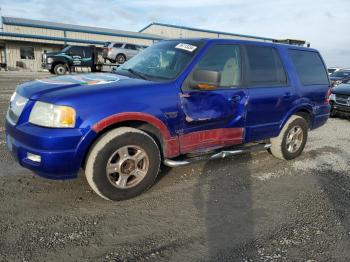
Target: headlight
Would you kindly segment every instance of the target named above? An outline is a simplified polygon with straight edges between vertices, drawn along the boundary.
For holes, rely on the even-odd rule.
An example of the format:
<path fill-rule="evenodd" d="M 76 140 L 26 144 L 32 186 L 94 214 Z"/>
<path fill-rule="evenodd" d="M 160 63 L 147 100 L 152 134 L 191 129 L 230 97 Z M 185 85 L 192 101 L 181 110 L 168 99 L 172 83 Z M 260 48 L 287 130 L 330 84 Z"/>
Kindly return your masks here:
<path fill-rule="evenodd" d="M 63 106 L 55 105 L 43 102 L 37 101 L 34 106 L 30 114 L 29 122 L 33 124 L 46 127 L 59 128 L 71 128 L 75 127 L 76 111 L 72 108 L 67 106 Z"/>
<path fill-rule="evenodd" d="M 53 59 L 54 58 L 50 57 L 48 58 L 47 59 L 47 63 L 49 64 L 53 63 Z"/>
<path fill-rule="evenodd" d="M 329 97 L 329 100 L 334 101 L 335 101 L 335 94 L 332 93 Z"/>
<path fill-rule="evenodd" d="M 15 92 L 11 97 L 10 102 L 10 104 L 7 113 L 7 118 L 12 124 L 16 124 L 26 104 L 28 100 L 27 98 L 23 97 Z"/>

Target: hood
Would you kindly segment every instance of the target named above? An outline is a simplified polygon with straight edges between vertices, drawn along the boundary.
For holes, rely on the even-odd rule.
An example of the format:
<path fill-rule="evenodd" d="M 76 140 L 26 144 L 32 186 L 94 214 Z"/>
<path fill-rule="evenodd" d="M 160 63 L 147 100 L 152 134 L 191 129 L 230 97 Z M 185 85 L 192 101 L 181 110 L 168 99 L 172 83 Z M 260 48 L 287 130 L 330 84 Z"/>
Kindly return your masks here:
<path fill-rule="evenodd" d="M 56 51 L 58 52 L 48 52 L 44 54 L 47 56 L 47 57 L 56 55 L 62 53 L 61 51 Z"/>
<path fill-rule="evenodd" d="M 332 93 L 336 94 L 349 95 L 350 97 L 350 84 L 341 84 L 336 87 L 335 86 L 332 90 Z"/>
<path fill-rule="evenodd" d="M 23 96 L 33 100 L 39 100 L 44 97 L 53 97 L 58 98 L 66 94 L 79 96 L 88 93 L 100 93 L 107 90 L 114 90 L 119 88 L 123 88 L 137 86 L 143 86 L 158 83 L 139 79 L 137 79 L 112 73 L 91 73 L 87 74 L 67 75 L 35 80 L 22 84 L 17 87 L 16 92 Z"/>
<path fill-rule="evenodd" d="M 331 82 L 332 81 L 335 81 L 344 79 L 344 77 L 330 77 Z"/>

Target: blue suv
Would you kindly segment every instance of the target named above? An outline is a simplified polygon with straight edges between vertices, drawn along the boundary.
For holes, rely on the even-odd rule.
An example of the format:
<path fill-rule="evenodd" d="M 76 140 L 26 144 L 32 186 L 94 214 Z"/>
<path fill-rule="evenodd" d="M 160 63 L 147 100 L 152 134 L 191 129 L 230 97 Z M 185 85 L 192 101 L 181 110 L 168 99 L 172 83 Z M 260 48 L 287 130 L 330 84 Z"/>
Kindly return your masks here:
<path fill-rule="evenodd" d="M 158 42 L 119 67 L 114 73 L 103 73 L 70 75 L 37 80 L 19 85 L 12 97 L 6 119 L 7 146 L 21 165 L 44 177 L 55 179 L 75 178 L 80 168 L 84 169 L 87 180 L 94 191 L 103 198 L 111 200 L 124 200 L 140 194 L 153 184 L 162 163 L 173 167 L 201 160 L 220 158 L 252 150 L 267 150 L 273 155 L 281 159 L 291 160 L 301 154 L 307 140 L 308 130 L 318 128 L 327 121 L 330 112 L 329 97 L 330 83 L 325 65 L 318 51 L 308 48 L 281 44 L 223 39 L 181 39 Z"/>

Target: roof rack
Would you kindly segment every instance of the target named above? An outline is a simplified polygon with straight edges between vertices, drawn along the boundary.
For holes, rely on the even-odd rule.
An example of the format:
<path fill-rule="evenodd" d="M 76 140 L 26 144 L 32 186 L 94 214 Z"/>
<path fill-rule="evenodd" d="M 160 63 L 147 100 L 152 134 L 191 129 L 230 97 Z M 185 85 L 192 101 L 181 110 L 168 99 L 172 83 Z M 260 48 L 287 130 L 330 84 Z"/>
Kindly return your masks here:
<path fill-rule="evenodd" d="M 277 43 L 281 43 L 293 45 L 304 46 L 306 43 L 307 42 L 303 40 L 291 39 L 274 39 L 273 42 Z M 307 47 L 310 47 L 310 45 L 311 44 L 307 43 Z"/>

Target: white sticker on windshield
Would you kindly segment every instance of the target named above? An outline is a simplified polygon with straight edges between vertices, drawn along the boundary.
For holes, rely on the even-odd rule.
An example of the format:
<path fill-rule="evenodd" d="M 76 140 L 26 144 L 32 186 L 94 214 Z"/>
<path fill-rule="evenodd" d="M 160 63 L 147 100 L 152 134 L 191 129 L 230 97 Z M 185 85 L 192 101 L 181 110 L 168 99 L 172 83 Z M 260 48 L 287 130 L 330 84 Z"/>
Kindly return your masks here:
<path fill-rule="evenodd" d="M 192 52 L 197 49 L 197 46 L 192 45 L 183 43 L 180 43 L 178 44 L 174 47 L 180 49 L 185 50 L 191 52 Z"/>

